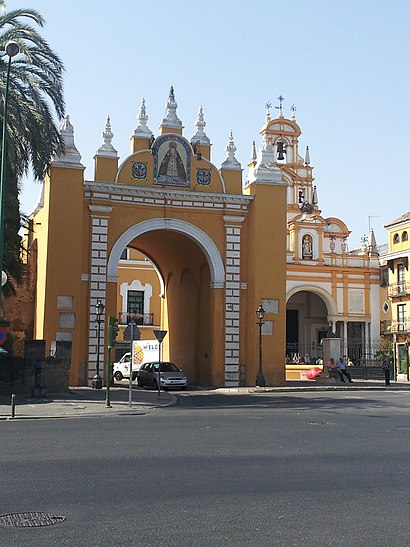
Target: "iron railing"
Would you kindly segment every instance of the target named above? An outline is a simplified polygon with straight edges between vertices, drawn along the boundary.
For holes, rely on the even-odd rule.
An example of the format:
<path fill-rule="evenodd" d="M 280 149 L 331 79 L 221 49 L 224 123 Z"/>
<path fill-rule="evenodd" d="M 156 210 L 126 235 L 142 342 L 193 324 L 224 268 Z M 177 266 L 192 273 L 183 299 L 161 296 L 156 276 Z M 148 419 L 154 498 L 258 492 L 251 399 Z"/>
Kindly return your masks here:
<path fill-rule="evenodd" d="M 391 298 L 407 296 L 410 294 L 410 285 L 406 284 L 406 282 L 402 281 L 404 282 L 389 284 L 387 290 L 388 297 Z"/>
<path fill-rule="evenodd" d="M 408 333 L 410 330 L 410 320 L 401 321 L 391 320 L 385 320 L 380 322 L 380 333 L 386 335 L 384 334 L 404 333 Z"/>
<path fill-rule="evenodd" d="M 118 321 L 120 325 L 128 325 L 132 317 L 137 325 L 154 326 L 154 313 L 146 313 L 142 314 L 134 313 L 118 312 Z"/>

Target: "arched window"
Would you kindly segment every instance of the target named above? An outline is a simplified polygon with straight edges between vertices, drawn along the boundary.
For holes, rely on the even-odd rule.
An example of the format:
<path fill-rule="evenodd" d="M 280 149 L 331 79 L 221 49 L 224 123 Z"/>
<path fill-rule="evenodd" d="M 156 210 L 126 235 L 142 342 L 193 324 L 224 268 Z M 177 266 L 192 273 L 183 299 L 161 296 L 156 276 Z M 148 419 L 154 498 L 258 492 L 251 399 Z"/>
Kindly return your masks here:
<path fill-rule="evenodd" d="M 395 244 L 399 243 L 400 239 L 399 240 L 399 235 L 397 232 L 395 235 L 394 233 L 393 240 L 393 244 Z"/>
<path fill-rule="evenodd" d="M 402 242 L 408 241 L 408 232 L 406 231 L 405 230 L 402 234 Z"/>

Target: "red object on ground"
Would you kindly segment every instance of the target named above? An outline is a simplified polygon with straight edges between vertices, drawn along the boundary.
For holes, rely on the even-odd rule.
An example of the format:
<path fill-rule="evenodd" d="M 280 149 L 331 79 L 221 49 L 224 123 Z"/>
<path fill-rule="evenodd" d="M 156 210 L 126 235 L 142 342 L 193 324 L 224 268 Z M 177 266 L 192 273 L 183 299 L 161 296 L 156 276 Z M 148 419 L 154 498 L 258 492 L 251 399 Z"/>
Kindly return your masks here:
<path fill-rule="evenodd" d="M 317 375 L 318 377 L 322 371 L 321 369 L 317 367 L 313 367 L 307 371 L 306 377 L 309 379 L 316 379 Z"/>

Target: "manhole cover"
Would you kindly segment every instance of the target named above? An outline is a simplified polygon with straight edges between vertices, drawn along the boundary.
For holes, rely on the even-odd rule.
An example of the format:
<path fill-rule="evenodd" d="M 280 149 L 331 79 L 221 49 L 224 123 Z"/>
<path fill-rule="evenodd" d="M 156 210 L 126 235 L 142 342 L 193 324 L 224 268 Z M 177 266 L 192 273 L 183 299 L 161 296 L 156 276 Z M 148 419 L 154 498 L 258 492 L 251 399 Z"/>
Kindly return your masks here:
<path fill-rule="evenodd" d="M 15 513 L 3 515 L 0 515 L 0 526 L 21 527 L 37 527 L 54 525 L 65 520 L 65 516 L 58 516 L 40 512 L 26 512 L 22 513 Z"/>

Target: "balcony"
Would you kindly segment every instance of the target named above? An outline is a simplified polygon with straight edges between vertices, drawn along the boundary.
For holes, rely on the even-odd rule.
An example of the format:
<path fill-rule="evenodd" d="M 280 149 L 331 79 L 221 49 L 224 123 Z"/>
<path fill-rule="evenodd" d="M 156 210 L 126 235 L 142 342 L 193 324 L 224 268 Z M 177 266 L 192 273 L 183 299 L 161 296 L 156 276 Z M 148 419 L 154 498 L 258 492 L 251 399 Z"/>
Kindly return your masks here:
<path fill-rule="evenodd" d="M 405 297 L 410 295 L 410 285 L 405 282 L 400 282 L 402 283 L 396 283 L 388 285 L 388 291 L 387 293 L 389 298 L 392 298 Z"/>
<path fill-rule="evenodd" d="M 382 335 L 391 334 L 408 334 L 410 331 L 410 320 L 402 321 L 389 320 L 385 320 L 380 322 L 380 332 Z"/>
<path fill-rule="evenodd" d="M 120 325 L 128 325 L 132 317 L 137 325 L 148 326 L 153 326 L 154 324 L 153 319 L 154 321 L 154 314 L 152 313 L 136 314 L 138 313 L 130 313 L 118 312 L 118 321 Z"/>

